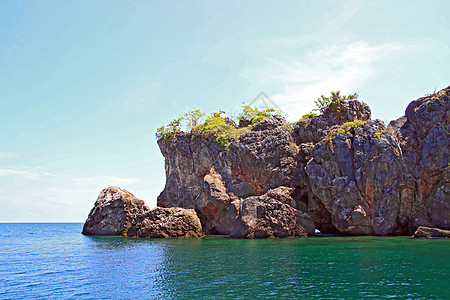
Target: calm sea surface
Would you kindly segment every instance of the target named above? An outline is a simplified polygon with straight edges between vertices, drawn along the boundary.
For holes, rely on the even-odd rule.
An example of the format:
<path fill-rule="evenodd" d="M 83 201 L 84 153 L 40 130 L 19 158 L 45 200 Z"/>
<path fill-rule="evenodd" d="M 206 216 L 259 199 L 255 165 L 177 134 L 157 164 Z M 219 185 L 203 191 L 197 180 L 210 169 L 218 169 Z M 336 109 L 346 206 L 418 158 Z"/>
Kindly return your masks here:
<path fill-rule="evenodd" d="M 386 298 L 409 299 L 450 299 L 450 240 L 415 240 L 405 237 L 347 237 L 259 240 L 236 240 L 219 237 L 209 237 L 194 239 L 128 239 L 116 237 L 88 237 L 81 235 L 82 224 L 0 224 L 0 299 L 134 299 L 193 299 L 198 298 L 215 299 L 293 298 L 302 299 L 326 298 L 335 299 Z"/>

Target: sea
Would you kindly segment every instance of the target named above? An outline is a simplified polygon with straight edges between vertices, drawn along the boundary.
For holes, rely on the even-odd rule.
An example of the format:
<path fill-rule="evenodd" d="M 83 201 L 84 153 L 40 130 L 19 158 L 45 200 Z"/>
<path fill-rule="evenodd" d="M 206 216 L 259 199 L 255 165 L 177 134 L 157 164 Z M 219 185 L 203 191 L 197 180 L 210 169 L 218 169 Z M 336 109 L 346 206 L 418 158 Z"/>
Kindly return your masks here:
<path fill-rule="evenodd" d="M 409 237 L 321 237 L 249 240 L 213 236 L 185 239 L 136 239 L 117 237 L 82 236 L 81 232 L 83 224 L 40 223 L 34 224 L 11 224 L 1 223 L 0 228 L 0 299 L 332 299 L 450 299 L 450 240 L 413 239 Z"/>

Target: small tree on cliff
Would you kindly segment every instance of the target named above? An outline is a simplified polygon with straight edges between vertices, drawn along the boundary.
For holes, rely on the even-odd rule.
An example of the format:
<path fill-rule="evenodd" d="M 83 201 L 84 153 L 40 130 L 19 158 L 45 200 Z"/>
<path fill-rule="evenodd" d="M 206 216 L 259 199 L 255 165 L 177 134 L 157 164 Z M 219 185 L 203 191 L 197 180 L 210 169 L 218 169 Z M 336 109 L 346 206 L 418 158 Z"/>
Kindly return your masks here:
<path fill-rule="evenodd" d="M 280 115 L 275 110 L 271 108 L 262 110 L 248 106 L 244 105 L 241 112 L 238 117 L 239 125 L 240 128 L 246 127 L 250 125 L 252 125 L 259 122 L 272 115 Z"/>
<path fill-rule="evenodd" d="M 183 119 L 183 117 L 179 117 L 179 118 L 173 120 L 168 124 L 166 126 L 162 126 L 158 128 L 157 127 L 156 136 L 157 139 L 162 139 L 160 138 L 166 139 L 170 137 L 174 134 L 178 133 L 182 131 L 181 127 L 181 123 Z"/>
<path fill-rule="evenodd" d="M 189 132 L 190 131 L 191 131 L 193 127 L 194 127 L 200 124 L 202 119 L 205 115 L 206 114 L 202 112 L 198 109 L 184 113 L 184 120 L 188 121 L 186 126 Z"/>
<path fill-rule="evenodd" d="M 348 95 L 341 95 L 339 90 L 335 92 L 332 90 L 330 98 L 323 95 L 315 101 L 317 107 L 315 110 L 320 112 L 322 114 L 332 112 L 338 117 L 342 117 L 344 103 L 345 101 L 357 99 L 359 95 L 356 93 Z"/>

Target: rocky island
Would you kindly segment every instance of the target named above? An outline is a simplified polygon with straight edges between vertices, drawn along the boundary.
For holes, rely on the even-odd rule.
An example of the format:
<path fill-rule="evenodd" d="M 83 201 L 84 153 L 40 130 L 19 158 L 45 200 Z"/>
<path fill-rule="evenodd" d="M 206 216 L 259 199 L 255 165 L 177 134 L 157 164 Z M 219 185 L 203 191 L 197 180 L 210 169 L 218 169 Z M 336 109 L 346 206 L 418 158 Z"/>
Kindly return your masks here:
<path fill-rule="evenodd" d="M 356 94 L 346 96 L 334 91 L 330 97 L 323 96 L 316 101 L 319 114 L 311 113 L 303 116 L 298 122 L 291 124 L 273 110 L 260 110 L 245 106 L 237 121 L 222 116 L 223 112 L 214 113 L 204 119 L 201 111 L 193 111 L 161 128 L 157 131 L 158 144 L 165 159 L 166 185 L 157 200 L 157 208 L 151 209 L 129 192 L 117 187 L 106 188 L 100 194 L 83 228 L 83 235 L 120 235 L 130 237 L 197 237 L 207 234 L 218 234 L 236 238 L 302 237 L 314 235 L 316 230 L 325 233 L 352 235 L 411 235 L 420 227 L 417 237 L 431 237 L 435 231 L 440 237 L 448 237 L 450 226 L 450 206 L 449 119 L 450 87 L 410 102 L 404 116 L 385 125 L 381 120 L 372 120 L 369 106 L 358 100 Z M 183 121 L 187 122 L 187 131 L 180 128 Z"/>

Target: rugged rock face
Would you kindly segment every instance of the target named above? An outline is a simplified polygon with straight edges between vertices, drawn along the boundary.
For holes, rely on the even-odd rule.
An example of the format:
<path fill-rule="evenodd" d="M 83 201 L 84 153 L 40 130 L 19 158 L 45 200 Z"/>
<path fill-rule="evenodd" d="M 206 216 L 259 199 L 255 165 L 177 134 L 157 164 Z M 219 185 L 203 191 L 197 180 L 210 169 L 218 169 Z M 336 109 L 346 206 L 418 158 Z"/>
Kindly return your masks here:
<path fill-rule="evenodd" d="M 298 144 L 306 143 L 310 142 L 314 143 L 318 142 L 329 133 L 331 127 L 353 121 L 358 120 L 366 121 L 371 119 L 371 112 L 370 108 L 366 103 L 355 100 L 352 100 L 345 102 L 341 113 L 337 114 L 331 111 L 306 120 L 303 124 L 298 124 L 294 126 L 294 132 L 293 136 Z"/>
<path fill-rule="evenodd" d="M 405 116 L 391 122 L 388 127 L 399 142 L 402 152 L 404 171 L 401 193 L 402 198 L 399 215 L 399 220 L 403 223 L 407 223 L 410 231 L 412 231 L 419 226 L 439 227 L 445 229 L 450 229 L 450 174 L 449 151 L 449 129 L 450 113 L 449 109 L 450 87 L 439 92 L 419 99 L 410 103 L 405 112 Z"/>
<path fill-rule="evenodd" d="M 433 228 L 422 226 L 420 226 L 416 231 L 413 236 L 413 238 L 450 238 L 450 230 L 445 230 L 437 228 Z"/>
<path fill-rule="evenodd" d="M 82 233 L 86 235 L 122 235 L 126 232 L 126 228 L 130 226 L 130 221 L 137 218 L 142 218 L 150 209 L 145 205 L 144 201 L 137 198 L 131 193 L 118 187 L 108 187 L 101 191 L 96 202 L 87 219 L 84 225 Z"/>
<path fill-rule="evenodd" d="M 291 196 L 293 189 L 286 187 L 280 187 L 270 190 L 263 195 L 257 196 L 252 196 L 242 199 L 236 197 L 230 198 L 226 193 L 226 189 L 216 190 L 217 185 L 210 184 L 205 189 L 209 197 L 203 199 L 197 203 L 197 210 L 202 222 L 204 229 L 207 233 L 212 233 L 228 235 L 235 238 L 262 238 L 285 237 L 303 237 L 314 234 L 315 227 L 309 215 L 298 210 L 291 206 L 294 201 Z M 211 179 L 207 174 L 205 181 Z"/>
<path fill-rule="evenodd" d="M 201 224 L 194 210 L 190 209 L 174 208 L 161 208 L 149 209 L 142 200 L 138 199 L 132 194 L 126 190 L 116 187 L 109 187 L 102 190 L 96 202 L 94 207 L 91 211 L 85 224 L 82 233 L 86 235 L 118 235 L 132 237 L 198 237 L 203 236 Z"/>
<path fill-rule="evenodd" d="M 231 142 L 228 148 L 222 149 L 212 137 L 182 133 L 158 142 L 166 161 L 166 187 L 158 198 L 158 205 L 164 207 L 181 207 L 195 209 L 206 233 L 216 233 L 239 237 L 265 237 L 302 236 L 313 232 L 312 222 L 322 233 L 335 232 L 352 235 L 383 235 L 412 234 L 419 225 L 448 228 L 450 221 L 448 143 L 448 125 L 450 118 L 448 104 L 450 88 L 440 92 L 414 101 L 408 106 L 404 117 L 394 121 L 386 128 L 383 122 L 370 119 L 370 108 L 364 103 L 354 100 L 344 102 L 345 106 L 338 115 L 330 111 L 307 120 L 306 124 L 296 125 L 292 130 L 281 117 L 270 117 L 254 126 L 250 132 Z"/>
<path fill-rule="evenodd" d="M 428 96 L 412 102 L 406 110 L 405 116 L 390 123 L 386 131 L 381 121 L 368 121 L 366 125 L 347 132 L 331 131 L 328 136 L 315 145 L 312 155 L 313 159 L 305 166 L 313 193 L 322 203 L 331 216 L 332 224 L 342 233 L 359 235 L 364 234 L 386 235 L 391 234 L 410 234 L 419 226 L 423 225 L 448 229 L 450 220 L 449 181 L 448 144 L 449 98 L 450 90 L 447 88 L 437 96 Z"/>
<path fill-rule="evenodd" d="M 293 190 L 285 187 L 280 187 L 269 191 L 261 196 L 253 196 L 240 200 L 235 204 L 239 208 L 237 216 L 238 221 L 229 235 L 232 237 L 245 238 L 262 238 L 285 237 L 304 237 L 314 234 L 315 226 L 308 215 L 292 207 L 290 204 L 293 200 L 290 196 Z"/>
<path fill-rule="evenodd" d="M 203 189 L 205 178 L 208 174 L 217 174 L 221 179 L 229 195 L 243 198 L 253 195 L 261 195 L 273 188 L 280 186 L 290 186 L 301 178 L 301 171 L 298 167 L 299 153 L 284 119 L 274 116 L 254 126 L 250 132 L 242 136 L 236 141 L 230 144 L 226 150 L 217 144 L 214 138 L 200 135 L 196 136 L 186 133 L 177 134 L 174 138 L 158 141 L 161 151 L 165 158 L 166 168 L 166 185 L 164 190 L 158 198 L 157 206 L 166 207 L 196 208 L 195 202 Z"/>
<path fill-rule="evenodd" d="M 273 116 L 253 126 L 251 131 L 230 144 L 226 150 L 220 147 L 213 138 L 182 133 L 171 139 L 157 141 L 166 160 L 166 187 L 158 198 L 158 206 L 193 208 L 197 211 L 206 233 L 223 234 L 239 237 L 254 237 L 301 236 L 307 233 L 313 234 L 312 223 L 308 224 L 308 231 L 303 228 L 295 228 L 298 207 L 291 197 L 291 203 L 282 205 L 291 210 L 289 219 L 290 225 L 285 225 L 286 220 L 279 220 L 258 227 L 261 222 L 254 223 L 248 220 L 255 218 L 249 205 L 253 202 L 252 207 L 258 207 L 259 211 L 270 210 L 269 202 L 280 201 L 265 195 L 269 190 L 282 186 L 291 187 L 305 181 L 305 173 L 302 164 L 306 163 L 294 141 L 284 119 Z M 275 229 L 277 221 L 282 223 L 280 229 Z"/>
<path fill-rule="evenodd" d="M 200 221 L 194 210 L 175 207 L 171 208 L 164 208 L 159 207 L 152 209 L 141 219 L 132 219 L 130 222 L 130 226 L 123 235 L 129 237 L 142 237 L 165 238 L 175 237 L 179 238 L 186 237 L 200 237 L 204 235 Z"/>
<path fill-rule="evenodd" d="M 363 127 L 359 127 L 348 132 L 339 133 L 316 144 L 313 151 L 313 159 L 305 166 L 313 193 L 322 203 L 331 216 L 333 225 L 342 233 L 357 235 L 385 235 L 394 233 L 398 226 L 397 219 L 400 203 L 400 178 L 402 165 L 399 146 L 394 138 L 384 131 L 384 125 L 380 120 L 370 121 Z"/>

